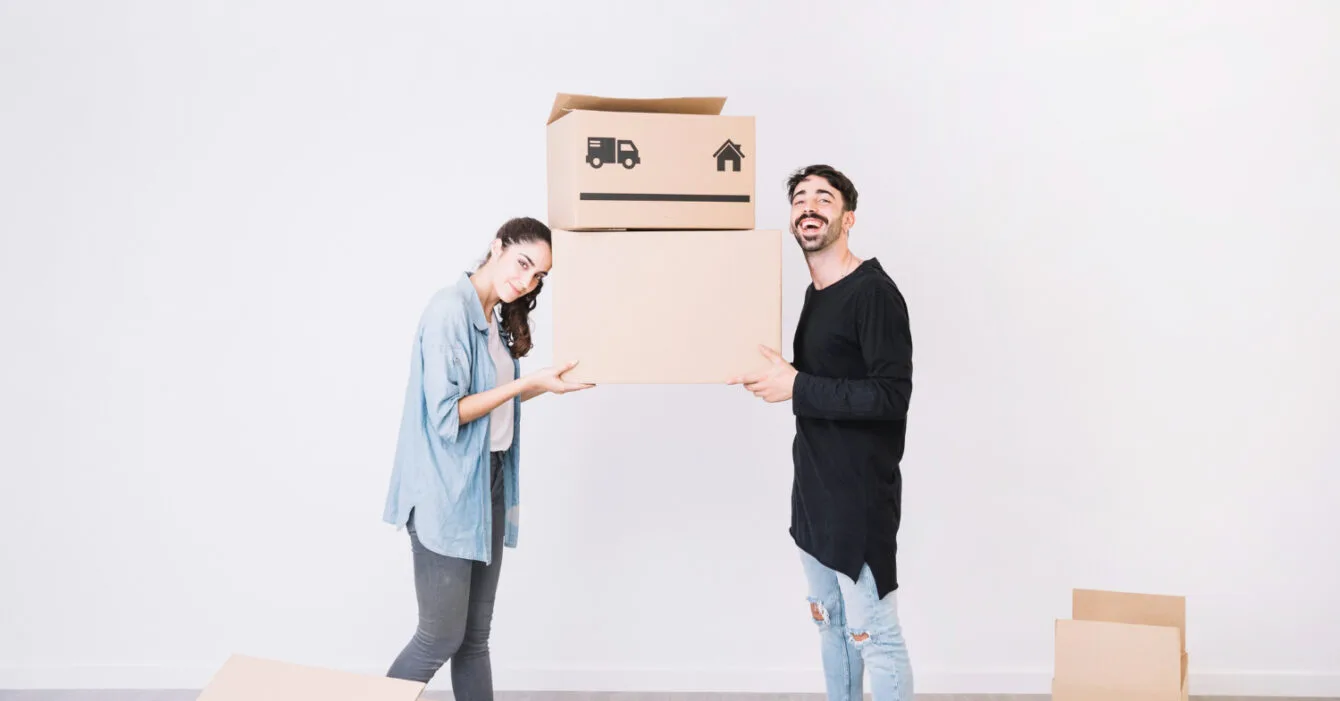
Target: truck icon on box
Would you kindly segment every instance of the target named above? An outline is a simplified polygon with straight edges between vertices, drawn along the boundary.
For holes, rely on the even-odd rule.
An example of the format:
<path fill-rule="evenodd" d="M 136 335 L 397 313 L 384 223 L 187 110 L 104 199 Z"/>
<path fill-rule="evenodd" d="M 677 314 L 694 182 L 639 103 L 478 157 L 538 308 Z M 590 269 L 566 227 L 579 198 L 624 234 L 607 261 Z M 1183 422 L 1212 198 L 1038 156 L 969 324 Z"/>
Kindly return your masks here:
<path fill-rule="evenodd" d="M 597 169 L 606 163 L 618 162 L 627 169 L 631 169 L 641 162 L 640 156 L 636 145 L 630 140 L 623 139 L 617 140 L 612 137 L 588 137 L 587 142 L 587 149 L 586 162 L 593 168 Z"/>

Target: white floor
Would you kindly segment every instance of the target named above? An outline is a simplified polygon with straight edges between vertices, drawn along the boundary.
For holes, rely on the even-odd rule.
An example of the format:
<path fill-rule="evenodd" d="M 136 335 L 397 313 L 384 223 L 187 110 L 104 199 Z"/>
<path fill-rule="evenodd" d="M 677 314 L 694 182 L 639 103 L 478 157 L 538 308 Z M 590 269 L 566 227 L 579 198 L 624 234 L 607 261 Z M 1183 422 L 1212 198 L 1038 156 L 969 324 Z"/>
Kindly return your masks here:
<path fill-rule="evenodd" d="M 822 695 L 806 694 L 744 694 L 604 692 L 595 693 L 579 692 L 500 692 L 496 695 L 497 701 L 823 701 Z M 0 690 L 0 701 L 194 701 L 199 692 L 188 690 Z M 918 695 L 918 701 L 1047 701 L 1048 696 L 1018 695 Z M 1320 701 L 1293 697 L 1240 697 L 1236 696 L 1194 697 L 1191 699 L 1212 699 L 1216 701 Z M 424 701 L 451 701 L 451 692 L 430 692 L 423 695 Z"/>

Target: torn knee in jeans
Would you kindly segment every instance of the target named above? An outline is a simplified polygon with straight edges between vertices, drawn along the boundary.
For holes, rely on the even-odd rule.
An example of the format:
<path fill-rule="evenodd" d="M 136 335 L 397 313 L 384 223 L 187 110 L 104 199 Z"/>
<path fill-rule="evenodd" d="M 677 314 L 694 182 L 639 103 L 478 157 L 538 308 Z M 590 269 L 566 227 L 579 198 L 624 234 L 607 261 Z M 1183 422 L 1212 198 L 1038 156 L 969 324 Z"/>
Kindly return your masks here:
<path fill-rule="evenodd" d="M 850 631 L 850 634 L 853 641 L 858 647 L 866 643 L 870 640 L 870 634 L 865 631 Z"/>
<path fill-rule="evenodd" d="M 814 598 L 809 598 L 809 603 L 812 620 L 819 625 L 824 625 L 829 622 L 827 609 L 820 601 Z"/>

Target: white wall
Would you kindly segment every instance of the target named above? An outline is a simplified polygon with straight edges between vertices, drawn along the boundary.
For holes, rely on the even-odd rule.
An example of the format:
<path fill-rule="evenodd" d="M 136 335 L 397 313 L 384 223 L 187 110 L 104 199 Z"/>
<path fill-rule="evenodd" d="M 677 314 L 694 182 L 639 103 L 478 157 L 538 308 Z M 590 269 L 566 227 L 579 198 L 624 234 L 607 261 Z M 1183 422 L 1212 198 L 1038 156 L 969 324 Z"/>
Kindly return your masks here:
<path fill-rule="evenodd" d="M 883 260 L 910 299 L 917 372 L 907 454 L 902 606 L 921 691 L 1045 691 L 1050 670 L 1052 619 L 1067 615 L 1070 587 L 1088 586 L 1188 594 L 1194 691 L 1340 693 L 1339 451 L 1336 447 L 1340 204 L 1340 7 L 1331 2 L 903 2 L 885 7 L 806 2 L 552 3 L 488 11 L 483 3 L 186 3 L 0 3 L 0 284 L 2 435 L 0 686 L 198 686 L 232 650 L 380 674 L 414 629 L 414 602 L 407 539 L 380 521 L 413 325 L 426 297 L 475 261 L 504 217 L 544 214 L 543 121 L 556 91 L 636 96 L 729 95 L 728 113 L 758 115 L 759 226 L 785 226 L 784 175 L 815 160 L 845 168 L 863 193 L 853 247 Z M 502 688 L 820 690 L 817 649 L 788 527 L 790 414 L 729 387 L 609 387 L 529 407 L 522 548 L 507 552 L 493 647 Z M 787 343 L 808 279 L 798 252 L 787 247 Z M 540 306 L 533 369 L 549 361 L 549 306 Z"/>

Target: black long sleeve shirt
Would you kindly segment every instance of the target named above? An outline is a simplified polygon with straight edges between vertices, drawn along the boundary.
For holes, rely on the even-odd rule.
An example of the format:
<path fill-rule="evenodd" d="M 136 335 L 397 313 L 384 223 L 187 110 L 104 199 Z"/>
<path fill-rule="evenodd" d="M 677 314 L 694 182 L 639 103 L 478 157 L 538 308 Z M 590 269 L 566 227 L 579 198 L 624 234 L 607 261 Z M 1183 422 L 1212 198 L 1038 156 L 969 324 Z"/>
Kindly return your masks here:
<path fill-rule="evenodd" d="M 870 566 L 880 598 L 898 587 L 896 555 L 901 512 L 901 469 L 912 375 L 912 347 L 908 311 L 901 291 L 873 257 L 831 286 L 818 290 L 808 287 L 793 345 L 794 366 L 797 370 L 792 399 L 797 431 L 793 446 L 794 473 L 791 534 L 797 546 L 828 567 L 857 580 L 864 564 Z"/>

